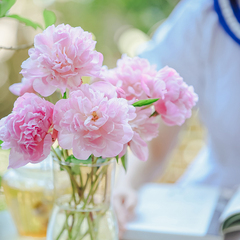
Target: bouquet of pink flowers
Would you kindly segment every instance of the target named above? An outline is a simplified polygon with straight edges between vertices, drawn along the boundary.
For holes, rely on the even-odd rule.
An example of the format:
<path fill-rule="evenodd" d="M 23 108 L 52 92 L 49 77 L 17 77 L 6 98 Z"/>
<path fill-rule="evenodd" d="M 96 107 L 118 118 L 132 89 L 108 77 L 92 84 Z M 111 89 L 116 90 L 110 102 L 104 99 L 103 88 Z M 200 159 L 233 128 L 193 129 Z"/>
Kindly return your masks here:
<path fill-rule="evenodd" d="M 63 24 L 56 27 L 51 25 L 42 33 L 36 36 L 34 42 L 34 48 L 29 50 L 29 58 L 23 62 L 21 72 L 23 76 L 22 82 L 13 85 L 9 88 L 13 93 L 20 96 L 15 103 L 12 113 L 0 121 L 0 137 L 3 149 L 11 149 L 9 161 L 9 167 L 16 168 L 24 165 L 29 162 L 34 163 L 40 162 L 50 154 L 52 144 L 57 138 L 60 148 L 65 149 L 73 149 L 73 154 L 77 159 L 87 160 L 92 153 L 95 157 L 111 158 L 117 156 L 121 157 L 125 155 L 128 146 L 139 159 L 145 161 L 148 156 L 146 141 L 149 141 L 158 135 L 158 125 L 155 121 L 155 117 L 159 114 L 167 125 L 180 125 L 184 123 L 185 119 L 191 117 L 191 109 L 197 101 L 197 97 L 192 88 L 188 86 L 174 69 L 166 67 L 158 71 L 147 60 L 137 57 L 131 58 L 124 55 L 117 63 L 117 67 L 109 70 L 102 66 L 103 57 L 101 53 L 94 50 L 96 42 L 92 40 L 92 35 L 79 27 L 74 28 Z M 49 99 L 55 91 L 59 91 L 60 100 L 55 105 L 42 97 Z M 82 76 L 89 76 L 94 77 L 94 84 L 82 84 Z M 152 103 L 155 109 L 151 108 Z"/>
<path fill-rule="evenodd" d="M 52 25 L 35 37 L 34 48 L 29 50 L 29 58 L 22 63 L 22 82 L 11 86 L 9 90 L 18 96 L 11 114 L 0 120 L 0 138 L 3 142 L 2 149 L 10 149 L 9 168 L 18 168 L 29 163 L 37 163 L 45 159 L 52 152 L 57 161 L 70 163 L 78 161 L 95 164 L 99 162 L 108 162 L 111 158 L 121 159 L 124 166 L 126 160 L 125 156 L 128 147 L 141 161 L 146 161 L 148 157 L 147 142 L 158 136 L 158 124 L 155 118 L 159 115 L 167 125 L 180 125 L 184 123 L 185 119 L 191 117 L 191 110 L 198 98 L 192 87 L 187 85 L 174 69 L 166 67 L 158 71 L 145 59 L 137 57 L 131 58 L 125 55 L 117 62 L 117 68 L 111 69 L 102 66 L 103 55 L 95 50 L 96 42 L 92 40 L 92 35 L 79 27 L 74 28 L 63 24 L 56 27 Z M 83 84 L 82 77 L 91 76 L 91 84 Z M 78 188 L 76 180 L 72 186 Z M 79 203 L 74 196 L 75 205 Z M 74 175 L 69 169 L 67 173 Z M 85 194 L 79 194 L 79 199 Z"/>

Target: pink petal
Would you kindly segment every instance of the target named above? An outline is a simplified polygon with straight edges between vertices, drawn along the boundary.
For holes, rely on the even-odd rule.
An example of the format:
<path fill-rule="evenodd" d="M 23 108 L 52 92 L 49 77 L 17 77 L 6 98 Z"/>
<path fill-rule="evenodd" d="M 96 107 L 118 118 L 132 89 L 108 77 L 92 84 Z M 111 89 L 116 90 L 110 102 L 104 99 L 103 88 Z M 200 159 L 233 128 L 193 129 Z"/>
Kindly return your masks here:
<path fill-rule="evenodd" d="M 133 154 L 138 157 L 141 161 L 146 161 L 148 157 L 148 147 L 146 143 L 146 142 L 143 141 L 137 133 L 135 133 L 133 138 L 129 145 L 131 150 L 132 150 Z"/>
<path fill-rule="evenodd" d="M 41 95 L 45 97 L 49 96 L 54 93 L 57 88 L 58 87 L 56 87 L 52 85 L 48 85 L 44 84 L 42 80 L 40 78 L 36 78 L 33 83 L 33 89 L 37 92 L 41 94 Z"/>
<path fill-rule="evenodd" d="M 59 132 L 58 134 L 58 138 L 59 144 L 62 148 L 67 149 L 71 149 L 73 146 L 73 134 L 66 134 Z"/>
<path fill-rule="evenodd" d="M 87 160 L 92 153 L 92 152 L 85 149 L 81 148 L 81 144 L 78 139 L 75 138 L 73 142 L 73 155 L 77 158 L 83 160 Z"/>
<path fill-rule="evenodd" d="M 8 170 L 9 168 L 13 168 L 13 169 L 21 167 L 25 165 L 30 162 L 26 159 L 26 157 L 22 155 L 22 154 L 18 152 L 14 149 L 11 149 L 9 157 L 9 163 Z"/>

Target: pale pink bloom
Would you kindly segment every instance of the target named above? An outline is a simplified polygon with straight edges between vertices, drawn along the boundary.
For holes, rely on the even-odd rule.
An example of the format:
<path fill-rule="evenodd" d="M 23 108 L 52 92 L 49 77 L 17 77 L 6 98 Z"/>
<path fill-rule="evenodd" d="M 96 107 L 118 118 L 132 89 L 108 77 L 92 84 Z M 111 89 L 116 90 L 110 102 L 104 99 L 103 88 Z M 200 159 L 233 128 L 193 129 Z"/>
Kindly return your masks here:
<path fill-rule="evenodd" d="M 87 84 L 83 84 L 78 90 L 71 92 L 69 98 L 58 101 L 55 106 L 54 113 L 54 126 L 59 132 L 58 138 L 60 146 L 65 149 L 73 149 L 73 154 L 76 158 L 85 160 L 92 154 L 97 157 L 116 157 L 122 150 L 124 145 L 132 139 L 133 135 L 133 131 L 128 122 L 136 117 L 135 108 L 129 104 L 125 99 L 119 98 L 109 98 L 102 92 Z"/>
<path fill-rule="evenodd" d="M 107 66 L 105 65 L 101 67 L 99 74 L 97 77 L 92 77 L 90 81 L 90 84 L 95 83 L 93 82 L 103 81 L 105 77 L 105 76 L 107 73 L 109 71 Z"/>
<path fill-rule="evenodd" d="M 185 121 L 185 119 L 191 117 L 191 110 L 198 100 L 198 97 L 194 90 L 192 86 L 188 86 L 183 80 L 181 76 L 173 69 L 168 67 L 161 69 L 157 74 L 157 78 L 162 79 L 166 84 L 166 88 L 167 92 L 164 96 L 164 99 L 161 99 L 154 104 L 156 110 L 161 116 L 164 122 L 168 125 L 182 125 Z"/>
<path fill-rule="evenodd" d="M 95 82 L 91 84 L 91 88 L 94 88 L 94 90 L 99 91 L 105 94 L 103 95 L 109 99 L 113 98 L 117 98 L 118 96 L 117 88 L 108 82 L 102 81 L 99 81 Z"/>
<path fill-rule="evenodd" d="M 118 81 L 115 74 L 114 70 L 108 70 L 107 66 L 103 66 L 101 69 L 100 73 L 98 78 L 92 78 L 91 81 L 91 85 L 92 85 L 99 82 L 103 85 L 103 82 L 111 84 L 113 90 L 114 87 L 117 93 L 117 97 L 120 98 L 125 98 L 126 100 L 126 95 L 125 91 L 122 88 L 118 87 L 122 84 L 117 84 L 119 83 L 113 81 L 117 80 Z M 105 91 L 103 86 L 102 90 L 104 90 Z"/>
<path fill-rule="evenodd" d="M 134 135 L 131 141 L 127 144 L 126 144 L 123 150 L 119 155 L 119 157 L 123 156 L 126 152 L 127 148 L 127 145 L 129 146 L 134 155 L 138 157 L 138 159 L 143 160 L 141 161 L 146 161 L 148 157 L 148 149 L 147 142 L 158 136 L 158 129 L 159 125 L 156 121 L 155 117 L 153 117 L 149 118 L 152 113 L 152 112 L 151 108 L 143 109 L 145 108 L 137 108 L 136 113 L 137 114 L 135 118 L 131 121 L 130 120 L 130 124 L 134 132 Z"/>
<path fill-rule="evenodd" d="M 56 138 L 56 133 L 53 129 L 52 121 L 53 111 L 54 105 L 51 103 L 39 97 L 32 93 L 25 93 L 23 96 L 18 98 L 15 103 L 12 113 L 6 117 L 0 120 L 0 139 L 5 142 L 1 145 L 3 149 L 7 149 L 11 148 L 10 152 L 9 161 L 9 168 L 17 168 L 25 165 L 30 162 L 33 163 L 37 163 L 45 159 L 50 153 L 53 138 Z"/>
<path fill-rule="evenodd" d="M 122 98 L 126 99 L 126 94 L 124 90 L 120 88 L 116 88 L 117 96 L 118 98 Z"/>
<path fill-rule="evenodd" d="M 109 82 L 115 86 L 122 89 L 125 92 L 127 101 L 129 99 L 131 103 L 142 99 L 146 99 L 150 97 L 149 94 L 151 93 L 146 91 L 146 84 L 154 78 L 155 78 L 156 74 L 155 66 L 152 65 L 145 59 L 137 57 L 131 58 L 123 54 L 122 58 L 117 61 L 117 67 L 113 69 L 109 70 L 104 69 L 101 74 L 101 76 L 104 80 Z M 163 85 L 163 89 L 157 89 L 160 91 L 164 91 L 164 83 Z M 162 97 L 161 93 L 160 94 Z"/>
<path fill-rule="evenodd" d="M 22 63 L 22 70 L 21 72 L 26 79 L 34 79 L 33 84 L 34 90 L 44 96 L 50 96 L 56 89 L 60 89 L 62 95 L 68 87 L 71 90 L 77 89 L 82 83 L 81 76 L 98 76 L 101 69 L 103 58 L 102 54 L 94 50 L 95 48 L 96 42 L 92 40 L 92 36 L 91 33 L 83 31 L 81 27 L 74 28 L 69 25 L 62 24 L 56 27 L 53 25 L 49 27 L 41 33 L 37 35 L 34 40 L 34 48 L 29 50 L 29 58 Z"/>
<path fill-rule="evenodd" d="M 121 98 L 126 98 L 126 95 L 124 91 L 120 88 L 118 88 L 114 86 L 108 82 L 101 80 L 94 82 L 90 85 L 96 90 L 98 90 L 104 93 L 105 96 L 109 98 L 109 99 L 114 97 Z"/>
<path fill-rule="evenodd" d="M 159 98 L 164 99 L 165 93 L 167 92 L 166 89 L 166 85 L 164 81 L 156 74 L 156 76 L 152 78 L 145 78 L 145 81 L 142 82 L 142 86 L 144 91 L 150 99 L 151 98 Z"/>
<path fill-rule="evenodd" d="M 25 93 L 36 93 L 36 92 L 33 88 L 33 80 L 35 79 L 28 78 L 30 79 L 23 78 L 22 79 L 21 83 L 16 83 L 10 86 L 9 89 L 12 93 L 18 96 L 22 96 Z"/>

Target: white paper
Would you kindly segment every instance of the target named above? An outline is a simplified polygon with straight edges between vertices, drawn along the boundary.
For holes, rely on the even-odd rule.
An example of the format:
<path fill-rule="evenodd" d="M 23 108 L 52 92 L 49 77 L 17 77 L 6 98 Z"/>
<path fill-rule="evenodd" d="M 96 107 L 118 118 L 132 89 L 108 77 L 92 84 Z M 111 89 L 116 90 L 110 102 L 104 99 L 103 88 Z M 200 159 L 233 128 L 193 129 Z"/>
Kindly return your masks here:
<path fill-rule="evenodd" d="M 221 215 L 220 219 L 221 225 L 221 230 L 223 234 L 230 232 L 239 231 L 240 229 L 240 225 L 237 225 L 226 228 L 223 230 L 222 228 L 225 221 L 232 216 L 236 214 L 240 214 L 240 187 L 237 192 L 231 197 L 231 199 L 225 208 L 222 214 Z"/>
<path fill-rule="evenodd" d="M 240 189 L 238 189 L 238 191 L 234 194 L 224 210 L 220 218 L 220 221 L 223 222 L 228 218 L 233 215 L 237 213 L 240 214 Z"/>
<path fill-rule="evenodd" d="M 164 184 L 149 184 L 142 188 L 139 194 L 139 202 L 136 211 L 136 217 L 133 222 L 130 222 L 127 226 L 127 231 L 132 231 L 136 232 L 139 230 L 142 232 L 156 232 L 183 235 L 203 236 L 207 234 L 210 222 L 214 213 L 219 196 L 219 189 L 212 187 L 181 187 L 177 185 Z"/>

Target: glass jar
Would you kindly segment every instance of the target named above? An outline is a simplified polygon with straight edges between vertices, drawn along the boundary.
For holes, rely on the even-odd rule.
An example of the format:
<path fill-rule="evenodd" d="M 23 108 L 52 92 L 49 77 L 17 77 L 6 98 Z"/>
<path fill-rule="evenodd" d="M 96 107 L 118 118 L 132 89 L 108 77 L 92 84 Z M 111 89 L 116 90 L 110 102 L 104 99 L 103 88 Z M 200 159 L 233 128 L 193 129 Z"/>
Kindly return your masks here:
<path fill-rule="evenodd" d="M 51 213 L 53 204 L 53 183 L 52 164 L 52 160 L 50 156 L 40 163 L 36 164 L 27 164 L 26 166 L 16 169 L 10 169 L 5 173 L 3 177 L 2 184 L 8 208 L 11 214 L 18 231 L 21 236 L 28 236 L 35 237 L 39 238 L 46 237 L 46 235 L 49 217 Z"/>
<path fill-rule="evenodd" d="M 115 159 L 108 162 L 99 164 L 76 164 L 57 161 L 54 161 L 54 177 L 55 205 L 49 224 L 47 236 L 47 240 L 104 240 L 118 240 L 118 231 L 116 218 L 112 209 L 112 193 L 115 171 L 115 164 L 116 160 Z"/>

